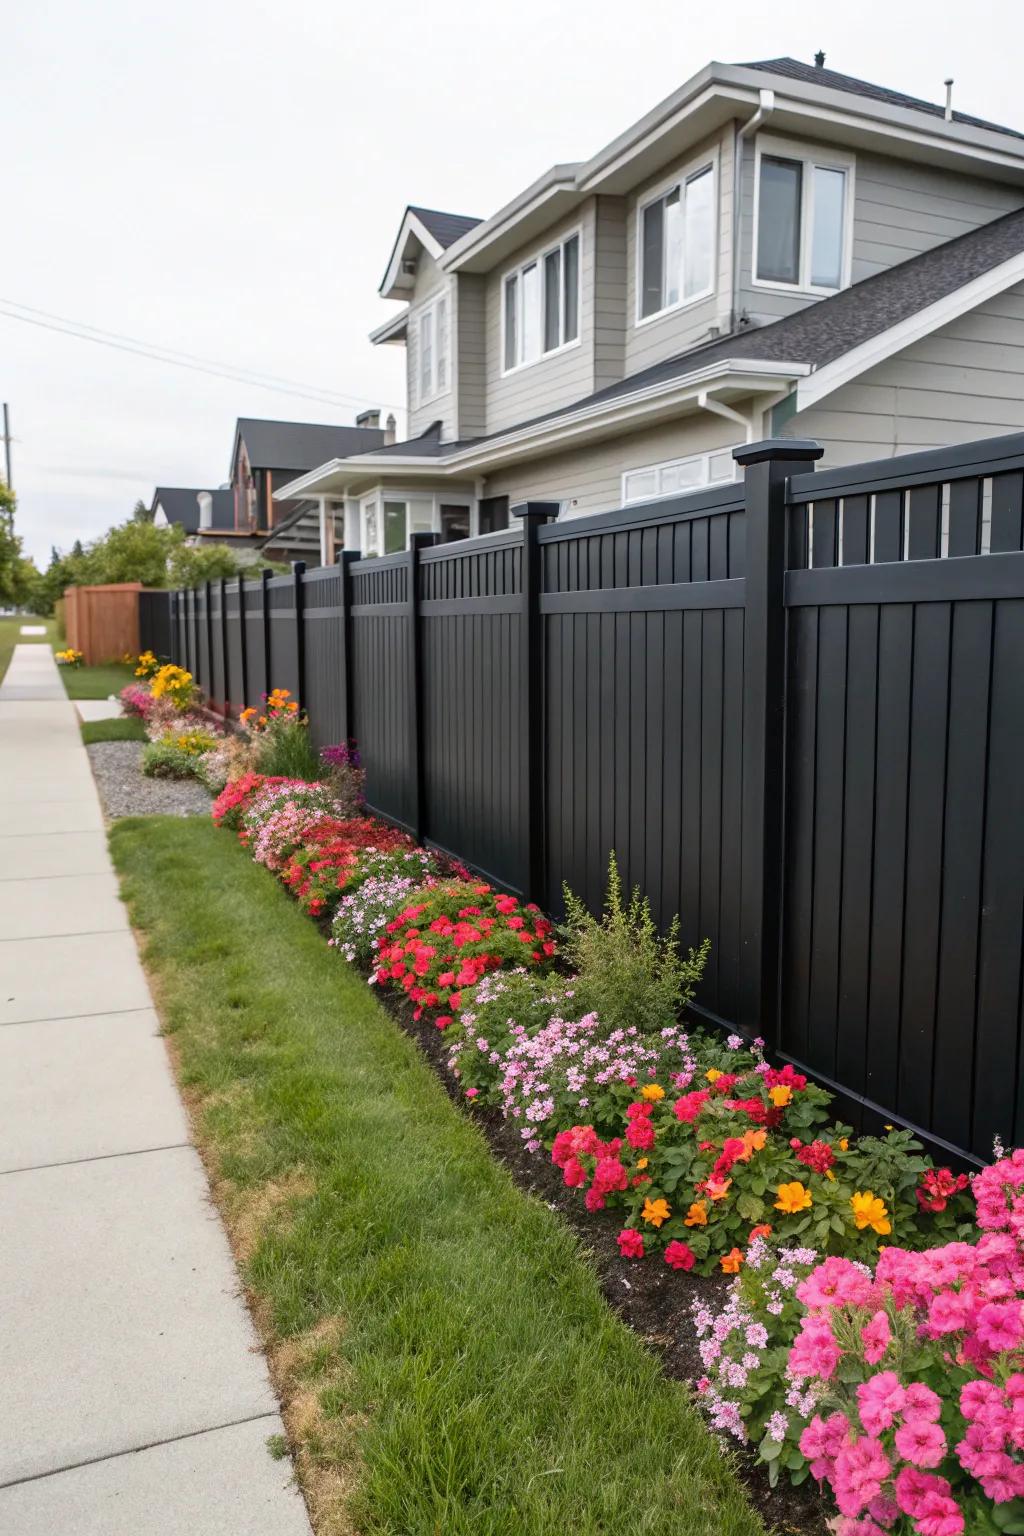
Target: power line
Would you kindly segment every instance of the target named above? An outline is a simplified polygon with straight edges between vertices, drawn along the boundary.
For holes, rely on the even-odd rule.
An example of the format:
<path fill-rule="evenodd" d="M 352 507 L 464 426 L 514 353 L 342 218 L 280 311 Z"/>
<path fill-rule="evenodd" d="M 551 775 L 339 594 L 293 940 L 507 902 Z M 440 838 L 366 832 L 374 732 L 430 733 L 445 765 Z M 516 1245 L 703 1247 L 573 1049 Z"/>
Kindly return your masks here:
<path fill-rule="evenodd" d="M 366 405 L 378 403 L 363 397 L 348 395 L 274 375 L 260 373 L 168 348 L 117 332 L 108 331 L 0 297 L 0 316 L 174 366 L 329 405 Z M 402 408 L 384 403 L 389 410 Z"/>

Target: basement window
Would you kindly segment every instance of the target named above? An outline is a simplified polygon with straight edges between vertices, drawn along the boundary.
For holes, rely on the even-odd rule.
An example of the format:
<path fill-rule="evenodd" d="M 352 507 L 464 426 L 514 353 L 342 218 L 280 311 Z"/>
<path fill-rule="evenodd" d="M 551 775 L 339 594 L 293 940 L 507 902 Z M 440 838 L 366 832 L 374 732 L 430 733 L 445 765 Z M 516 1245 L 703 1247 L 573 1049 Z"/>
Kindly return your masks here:
<path fill-rule="evenodd" d="M 715 485 L 731 482 L 736 478 L 736 463 L 732 456 L 733 449 L 730 447 L 627 471 L 622 476 L 622 499 L 624 504 L 649 501 L 661 497 L 674 496 Z"/>

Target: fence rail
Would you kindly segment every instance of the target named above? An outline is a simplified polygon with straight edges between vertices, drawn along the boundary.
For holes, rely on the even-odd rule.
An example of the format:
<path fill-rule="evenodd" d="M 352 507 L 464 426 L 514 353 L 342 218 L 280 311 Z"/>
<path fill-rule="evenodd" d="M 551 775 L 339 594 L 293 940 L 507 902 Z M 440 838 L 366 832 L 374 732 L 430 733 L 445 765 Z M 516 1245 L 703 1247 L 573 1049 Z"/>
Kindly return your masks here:
<path fill-rule="evenodd" d="M 739 450 L 744 483 L 577 520 L 554 522 L 550 503 L 527 503 L 513 531 L 441 546 L 419 535 L 408 552 L 375 560 L 344 554 L 336 567 L 170 594 L 163 618 L 147 598 L 150 630 L 230 713 L 277 685 L 291 688 L 308 710 L 316 743 L 359 738 L 371 807 L 514 890 L 558 910 L 564 881 L 597 906 L 611 847 L 664 923 L 678 910 L 686 943 L 712 938 L 712 956 L 698 1002 L 707 1017 L 766 1037 L 775 1049 L 839 1088 L 842 1108 L 860 1126 L 900 1119 L 973 1159 L 986 1156 L 996 1132 L 1009 1142 L 1024 1138 L 1021 996 L 1024 899 L 1024 434 L 883 462 L 816 472 L 817 445 L 784 439 Z"/>

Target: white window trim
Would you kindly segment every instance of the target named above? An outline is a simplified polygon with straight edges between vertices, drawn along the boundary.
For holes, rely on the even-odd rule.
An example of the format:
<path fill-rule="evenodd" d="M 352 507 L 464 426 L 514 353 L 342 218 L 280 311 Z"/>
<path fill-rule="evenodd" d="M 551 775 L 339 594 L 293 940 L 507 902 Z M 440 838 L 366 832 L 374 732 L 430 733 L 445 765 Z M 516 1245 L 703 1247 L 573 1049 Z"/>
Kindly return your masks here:
<path fill-rule="evenodd" d="M 504 378 L 521 372 L 579 347 L 582 341 L 583 239 L 582 224 L 546 242 L 533 253 L 502 272 L 498 290 L 500 317 L 500 376 Z M 536 263 L 541 274 L 540 293 L 540 315 L 542 340 L 545 310 L 544 295 L 544 264 L 547 256 L 566 245 L 574 237 L 578 238 L 577 303 L 577 333 L 575 338 L 547 351 L 541 350 L 536 358 L 506 367 L 506 308 L 505 293 L 507 280 L 514 276 L 520 278 L 524 270 Z"/>
<path fill-rule="evenodd" d="M 678 497 L 704 491 L 712 487 L 733 483 L 737 478 L 737 467 L 734 462 L 732 480 L 711 481 L 709 471 L 710 459 L 724 453 L 731 453 L 736 444 L 729 444 L 653 464 L 634 465 L 623 471 L 621 478 L 621 504 L 625 506 Z M 662 471 L 701 461 L 704 466 L 704 478 L 700 484 L 667 491 L 660 491 L 647 495 L 628 497 L 626 489 L 628 477 L 638 474 L 654 473 L 660 476 Z"/>
<path fill-rule="evenodd" d="M 409 547 L 409 537 L 413 531 L 441 532 L 441 504 L 468 507 L 470 518 L 470 538 L 478 535 L 479 510 L 478 499 L 474 492 L 457 488 L 434 490 L 396 484 L 378 483 L 372 490 L 361 493 L 358 498 L 360 550 L 364 557 L 371 554 L 383 557 L 385 533 L 384 502 L 402 502 L 407 506 L 406 551 Z M 377 545 L 373 550 L 366 548 L 366 514 L 375 503 L 377 507 Z M 410 503 L 417 503 L 421 512 L 429 506 L 430 518 L 429 530 L 421 524 L 415 531 L 411 526 Z"/>
<path fill-rule="evenodd" d="M 696 157 L 656 186 L 648 189 L 639 197 L 633 214 L 635 257 L 634 286 L 635 290 L 634 325 L 638 329 L 707 300 L 716 293 L 720 229 L 719 188 L 719 149 L 716 144 L 706 153 Z M 711 284 L 699 293 L 685 297 L 646 316 L 642 315 L 643 285 L 643 215 L 646 209 L 676 187 L 684 187 L 686 182 L 708 167 L 712 173 L 712 204 L 714 212 L 712 223 Z"/>
<path fill-rule="evenodd" d="M 412 317 L 412 323 L 415 327 L 416 345 L 415 357 L 416 361 L 414 394 L 418 408 L 452 393 L 452 316 L 451 293 L 449 287 L 442 287 L 436 291 L 416 309 Z M 422 388 L 421 357 L 421 321 L 428 314 L 432 315 L 433 335 L 433 350 L 430 391 L 425 393 Z M 438 309 L 442 300 L 446 300 L 447 380 L 443 388 L 438 387 L 437 374 L 440 328 L 438 324 Z"/>
<path fill-rule="evenodd" d="M 751 254 L 751 282 L 753 288 L 783 293 L 829 296 L 851 285 L 856 157 L 852 152 L 759 133 L 755 143 L 754 176 L 754 209 Z M 757 278 L 761 155 L 803 162 L 801 205 L 800 279 L 795 283 Z M 845 171 L 845 194 L 843 216 L 843 244 L 841 281 L 838 289 L 810 284 L 811 243 L 813 228 L 813 177 L 806 174 L 813 166 Z"/>

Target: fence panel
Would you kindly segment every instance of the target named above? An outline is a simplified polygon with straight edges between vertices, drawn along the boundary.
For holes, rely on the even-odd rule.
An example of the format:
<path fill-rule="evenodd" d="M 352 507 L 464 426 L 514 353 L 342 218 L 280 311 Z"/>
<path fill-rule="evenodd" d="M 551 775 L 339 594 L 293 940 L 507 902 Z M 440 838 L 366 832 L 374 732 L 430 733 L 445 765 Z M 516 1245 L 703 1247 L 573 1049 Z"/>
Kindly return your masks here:
<path fill-rule="evenodd" d="M 851 1116 L 869 1127 L 898 1118 L 982 1159 L 990 1154 L 993 1134 L 1014 1142 L 1024 1130 L 1024 1098 L 1018 1080 L 1024 904 L 1024 607 L 1020 470 L 1006 468 L 998 444 L 989 444 L 979 473 L 976 446 L 892 461 L 883 468 L 871 465 L 793 480 L 794 515 L 809 531 L 810 567 L 788 575 L 787 790 L 780 1044 L 786 1053 L 844 1088 Z M 832 481 L 836 497 L 811 499 L 818 486 Z M 1020 455 L 1021 439 L 1009 443 L 1011 463 Z"/>
<path fill-rule="evenodd" d="M 228 708 L 227 694 L 228 686 L 223 621 L 223 596 L 220 581 L 209 584 L 208 593 L 210 608 L 209 632 L 210 636 L 210 699 L 217 710 L 226 713 Z"/>
<path fill-rule="evenodd" d="M 166 591 L 142 589 L 138 594 L 139 612 L 139 650 L 143 651 L 148 649 L 161 658 L 168 658 L 174 649 L 175 641 L 172 635 L 171 593 Z"/>
<path fill-rule="evenodd" d="M 228 693 L 225 703 L 226 712 L 236 716 L 247 703 L 248 682 L 246 676 L 244 643 L 245 645 L 244 596 L 241 579 L 226 583 L 224 590 Z"/>
<path fill-rule="evenodd" d="M 520 788 L 526 768 L 520 720 L 522 530 L 517 529 L 504 536 L 467 541 L 423 551 L 418 568 L 421 660 L 423 685 L 422 716 L 424 767 L 425 830 L 430 840 L 464 858 L 504 886 L 522 890 L 522 857 L 526 834 Z"/>
<path fill-rule="evenodd" d="M 543 565 L 544 664 L 546 783 L 547 906 L 559 911 L 563 880 L 595 910 L 604 898 L 609 850 L 615 850 L 624 882 L 642 887 L 660 924 L 680 913 L 685 944 L 711 939 L 713 948 L 700 1001 L 710 1012 L 736 1018 L 740 933 L 739 833 L 741 812 L 744 555 L 742 491 L 735 486 L 703 496 L 680 498 L 639 510 L 550 526 L 540 531 Z"/>
<path fill-rule="evenodd" d="M 295 609 L 295 588 L 292 576 L 273 577 L 267 584 L 267 596 L 269 619 L 269 650 L 270 656 L 268 692 L 276 688 L 287 688 L 295 699 L 299 696 L 298 638 Z"/>
<path fill-rule="evenodd" d="M 354 728 L 366 773 L 367 802 L 374 809 L 407 827 L 413 827 L 416 814 L 416 762 L 413 697 L 414 665 L 410 618 L 410 560 L 407 553 L 354 562 L 351 571 L 353 605 L 351 611 Z"/>
<path fill-rule="evenodd" d="M 343 690 L 345 685 L 345 645 L 344 622 L 341 604 L 341 569 L 338 565 L 307 571 L 301 579 L 303 586 L 302 620 L 304 628 L 305 662 L 305 693 L 302 702 L 309 715 L 312 738 L 318 748 L 341 742 L 346 734 Z"/>
<path fill-rule="evenodd" d="M 246 705 L 258 707 L 269 688 L 267 673 L 267 630 L 270 624 L 263 611 L 266 600 L 266 581 L 251 581 L 244 584 L 242 597 L 245 631 L 246 675 L 247 689 Z"/>

